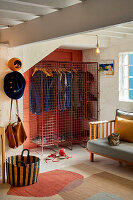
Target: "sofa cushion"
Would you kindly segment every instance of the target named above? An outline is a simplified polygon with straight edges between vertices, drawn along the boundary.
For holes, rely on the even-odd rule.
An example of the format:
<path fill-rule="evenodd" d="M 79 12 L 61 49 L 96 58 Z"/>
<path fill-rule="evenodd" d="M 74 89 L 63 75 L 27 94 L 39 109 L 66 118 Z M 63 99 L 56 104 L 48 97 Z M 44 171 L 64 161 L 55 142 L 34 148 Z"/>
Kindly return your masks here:
<path fill-rule="evenodd" d="M 111 146 L 108 144 L 108 140 L 107 138 L 103 138 L 101 139 L 90 140 L 87 142 L 87 146 L 88 150 L 89 150 L 96 153 L 107 156 L 114 158 L 121 159 L 119 160 L 124 160 L 128 162 L 132 162 L 133 164 L 133 143 L 130 143 L 122 141 L 119 146 Z"/>
<path fill-rule="evenodd" d="M 122 111 L 122 110 L 117 109 L 116 112 L 116 116 L 126 119 L 131 120 L 133 120 L 133 112 Z"/>
<path fill-rule="evenodd" d="M 129 142 L 133 142 L 133 120 L 130 120 L 116 116 L 115 125 L 115 127 L 114 132 L 118 134 L 120 134 L 120 140 L 126 141 Z"/>

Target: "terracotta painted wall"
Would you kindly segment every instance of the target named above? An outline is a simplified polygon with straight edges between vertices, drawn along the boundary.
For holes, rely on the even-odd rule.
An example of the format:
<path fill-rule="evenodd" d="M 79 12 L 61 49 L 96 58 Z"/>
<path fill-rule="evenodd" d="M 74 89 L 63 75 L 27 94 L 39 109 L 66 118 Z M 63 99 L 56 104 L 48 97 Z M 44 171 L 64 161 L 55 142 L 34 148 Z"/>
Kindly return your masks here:
<path fill-rule="evenodd" d="M 74 50 L 62 49 L 58 49 L 56 50 L 43 59 L 43 60 L 47 60 L 62 61 L 82 61 L 82 51 L 78 50 Z"/>

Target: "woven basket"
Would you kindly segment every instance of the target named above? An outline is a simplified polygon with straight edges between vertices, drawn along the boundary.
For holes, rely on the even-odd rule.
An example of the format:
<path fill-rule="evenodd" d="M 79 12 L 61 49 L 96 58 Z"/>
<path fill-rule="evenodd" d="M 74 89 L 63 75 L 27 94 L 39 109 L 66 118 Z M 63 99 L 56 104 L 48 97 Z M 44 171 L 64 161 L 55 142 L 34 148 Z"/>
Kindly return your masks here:
<path fill-rule="evenodd" d="M 29 150 L 28 149 L 24 149 L 21 155 L 12 156 L 7 158 L 6 161 L 7 180 L 8 183 L 15 186 L 25 186 L 33 184 L 37 182 L 39 170 L 40 164 L 40 159 L 38 157 L 34 156 L 30 156 L 29 154 Z M 25 151 L 28 151 L 28 152 L 27 156 L 23 156 L 23 152 Z"/>

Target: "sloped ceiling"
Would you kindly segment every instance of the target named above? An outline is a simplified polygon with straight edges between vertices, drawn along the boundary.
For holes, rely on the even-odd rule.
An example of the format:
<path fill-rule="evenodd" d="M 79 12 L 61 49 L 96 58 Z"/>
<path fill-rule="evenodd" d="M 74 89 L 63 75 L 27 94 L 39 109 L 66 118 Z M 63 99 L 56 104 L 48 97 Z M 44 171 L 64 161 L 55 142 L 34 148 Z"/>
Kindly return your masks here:
<path fill-rule="evenodd" d="M 10 47 L 22 45 L 41 41 L 45 41 L 58 38 L 80 34 L 95 35 L 99 35 L 103 37 L 110 37 L 123 38 L 127 35 L 133 35 L 133 9 L 133 0 L 109 0 L 111 1 L 103 0 L 40 0 L 0 0 L 0 43 L 8 43 Z M 127 22 L 131 22 L 127 24 Z"/>
<path fill-rule="evenodd" d="M 70 6 L 83 2 L 80 0 L 0 0 L 0 29 L 10 28 L 11 27 L 34 19 L 57 11 Z"/>

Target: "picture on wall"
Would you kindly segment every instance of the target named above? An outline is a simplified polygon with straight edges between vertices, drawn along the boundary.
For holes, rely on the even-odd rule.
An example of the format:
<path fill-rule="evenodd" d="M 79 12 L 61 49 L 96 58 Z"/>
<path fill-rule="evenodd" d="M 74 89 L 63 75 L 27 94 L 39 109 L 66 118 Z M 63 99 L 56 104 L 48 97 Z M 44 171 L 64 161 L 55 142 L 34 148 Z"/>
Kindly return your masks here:
<path fill-rule="evenodd" d="M 107 60 L 105 61 L 100 61 L 99 66 L 99 71 L 105 75 L 114 75 L 114 60 Z"/>

